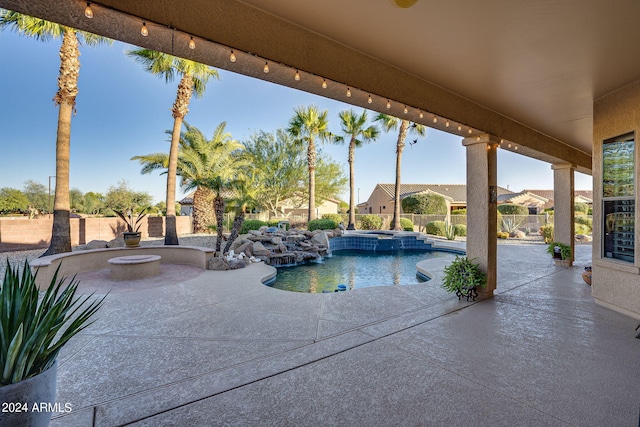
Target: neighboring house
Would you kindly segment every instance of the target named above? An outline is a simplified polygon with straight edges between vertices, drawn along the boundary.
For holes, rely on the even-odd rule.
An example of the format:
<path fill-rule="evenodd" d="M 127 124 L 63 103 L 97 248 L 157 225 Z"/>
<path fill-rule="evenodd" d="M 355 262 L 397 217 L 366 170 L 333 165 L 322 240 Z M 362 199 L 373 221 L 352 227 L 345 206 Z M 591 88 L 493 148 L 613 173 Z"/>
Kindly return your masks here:
<path fill-rule="evenodd" d="M 554 190 L 543 190 L 527 189 L 529 190 L 524 190 L 520 193 L 529 193 L 533 195 L 541 197 L 547 200 L 543 209 L 548 209 L 553 208 L 554 204 L 553 200 L 554 196 Z M 586 203 L 591 209 L 593 206 L 593 190 L 574 190 L 574 197 L 575 203 Z"/>
<path fill-rule="evenodd" d="M 325 199 L 321 203 L 316 205 L 316 209 L 318 214 L 318 218 L 327 213 L 336 214 L 339 212 L 340 201 L 333 199 Z M 308 211 L 308 204 L 306 203 L 298 207 L 290 200 L 284 200 L 281 204 L 280 208 L 283 210 L 285 216 L 294 215 L 306 215 Z M 181 200 L 178 202 L 181 206 L 181 210 L 180 214 L 189 216 L 192 215 L 193 209 L 193 198 L 194 192 L 191 192 Z M 233 191 L 224 190 L 222 194 L 225 199 L 230 199 L 234 197 Z"/>
<path fill-rule="evenodd" d="M 401 200 L 408 196 L 418 194 L 431 192 L 443 196 L 447 202 L 449 210 L 461 209 L 466 208 L 466 184 L 400 184 L 400 196 Z M 358 213 L 363 214 L 393 214 L 395 204 L 394 200 L 395 190 L 395 184 L 377 184 L 367 201 L 358 205 Z M 514 194 L 505 188 L 498 187 L 497 195 Z"/>
<path fill-rule="evenodd" d="M 525 206 L 529 209 L 529 214 L 536 215 L 543 212 L 549 202 L 549 199 L 528 191 L 523 191 L 518 193 L 498 195 L 498 205 L 503 204 L 513 204 Z"/>

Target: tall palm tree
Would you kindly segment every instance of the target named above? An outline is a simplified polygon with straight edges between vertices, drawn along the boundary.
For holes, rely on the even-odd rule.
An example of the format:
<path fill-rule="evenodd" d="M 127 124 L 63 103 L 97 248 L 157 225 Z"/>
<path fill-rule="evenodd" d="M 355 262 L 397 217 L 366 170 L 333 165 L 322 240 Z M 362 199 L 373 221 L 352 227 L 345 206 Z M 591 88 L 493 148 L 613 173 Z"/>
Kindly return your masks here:
<path fill-rule="evenodd" d="M 256 205 L 256 194 L 257 190 L 246 180 L 238 180 L 233 186 L 234 197 L 229 201 L 235 208 L 235 216 L 232 227 L 231 233 L 223 251 L 223 253 L 228 253 L 234 240 L 237 238 L 243 225 L 245 218 L 245 210 Z"/>
<path fill-rule="evenodd" d="M 400 219 L 400 213 L 401 205 L 400 196 L 401 174 L 401 166 L 402 154 L 405 147 L 405 140 L 408 133 L 412 133 L 421 136 L 426 136 L 426 127 L 415 123 L 411 124 L 408 120 L 401 120 L 395 117 L 380 113 L 376 116 L 375 121 L 380 122 L 385 132 L 393 130 L 399 129 L 396 147 L 396 175 L 394 197 L 394 214 L 391 226 L 391 230 L 401 230 Z"/>
<path fill-rule="evenodd" d="M 315 142 L 317 139 L 323 142 L 330 140 L 332 136 L 328 129 L 327 109 L 321 112 L 314 104 L 307 107 L 301 106 L 294 109 L 295 115 L 290 121 L 287 131 L 291 134 L 296 144 L 302 144 L 307 146 L 307 157 L 309 180 L 309 189 L 308 220 L 312 220 L 316 218 L 315 205 L 315 173 L 317 156 Z"/>
<path fill-rule="evenodd" d="M 201 97 L 206 89 L 206 85 L 211 78 L 219 78 L 218 71 L 204 64 L 147 49 L 135 49 L 125 52 L 132 58 L 143 65 L 146 71 L 164 78 L 166 82 L 171 82 L 176 76 L 180 76 L 176 98 L 171 110 L 174 121 L 167 168 L 166 205 L 167 205 L 166 222 L 165 245 L 179 245 L 176 228 L 175 208 L 176 194 L 176 182 L 179 141 L 183 119 L 188 113 L 189 104 L 192 96 Z"/>
<path fill-rule="evenodd" d="M 355 149 L 367 143 L 375 141 L 379 134 L 379 129 L 373 125 L 366 127 L 368 118 L 365 109 L 359 117 L 353 110 L 344 110 L 339 113 L 342 131 L 346 135 L 343 137 L 337 137 L 336 141 L 341 143 L 344 142 L 346 137 L 349 137 L 348 161 L 349 165 L 350 198 L 349 203 L 349 221 L 347 230 L 355 230 L 355 173 L 354 169 L 355 155 Z"/>
<path fill-rule="evenodd" d="M 89 47 L 104 43 L 111 43 L 112 40 L 55 23 L 41 19 L 6 10 L 0 10 L 0 30 L 8 28 L 28 37 L 43 41 L 48 41 L 52 39 L 62 39 L 59 55 L 60 59 L 60 67 L 58 79 L 58 90 L 53 99 L 55 105 L 59 107 L 57 127 L 56 150 L 56 179 L 54 205 L 54 214 L 50 246 L 42 256 L 71 251 L 70 219 L 69 168 L 71 129 L 71 119 L 75 110 L 80 64 L 79 58 L 80 54 L 79 46 L 81 42 Z"/>
<path fill-rule="evenodd" d="M 220 123 L 213 132 L 212 138 L 208 140 L 204 134 L 196 127 L 183 122 L 186 131 L 181 132 L 178 153 L 177 173 L 180 177 L 182 186 L 186 191 L 195 188 L 193 203 L 193 233 L 204 233 L 209 231 L 208 225 L 215 223 L 215 214 L 213 208 L 214 192 L 204 184 L 211 177 L 217 175 L 220 164 L 227 164 L 223 160 L 229 153 L 243 148 L 241 144 L 231 138 L 231 134 L 225 131 L 226 126 L 225 122 Z M 130 160 L 138 160 L 143 166 L 141 173 L 145 174 L 160 169 L 167 169 L 169 156 L 165 153 L 152 153 L 147 155 L 135 156 Z"/>

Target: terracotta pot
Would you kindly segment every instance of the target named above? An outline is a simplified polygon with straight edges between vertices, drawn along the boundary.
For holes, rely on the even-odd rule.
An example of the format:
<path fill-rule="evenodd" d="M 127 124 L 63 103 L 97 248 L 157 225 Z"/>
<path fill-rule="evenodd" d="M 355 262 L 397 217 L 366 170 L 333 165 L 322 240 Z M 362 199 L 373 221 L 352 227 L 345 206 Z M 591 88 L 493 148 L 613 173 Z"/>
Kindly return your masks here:
<path fill-rule="evenodd" d="M 126 247 L 138 247 L 140 246 L 141 234 L 140 232 L 123 232 L 123 237 L 125 244 Z"/>
<path fill-rule="evenodd" d="M 32 426 L 36 427 L 49 426 L 52 414 L 51 410 L 55 408 L 57 365 L 57 360 L 50 368 L 36 376 L 14 384 L 0 387 L 0 401 L 3 406 L 0 411 L 0 426 Z"/>

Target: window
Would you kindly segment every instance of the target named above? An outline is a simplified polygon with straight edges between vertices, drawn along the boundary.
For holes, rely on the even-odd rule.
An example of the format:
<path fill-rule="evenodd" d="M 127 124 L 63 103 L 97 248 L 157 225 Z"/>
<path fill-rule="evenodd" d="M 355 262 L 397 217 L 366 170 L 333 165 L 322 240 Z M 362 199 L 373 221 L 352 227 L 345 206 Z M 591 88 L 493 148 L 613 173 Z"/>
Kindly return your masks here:
<path fill-rule="evenodd" d="M 603 227 L 604 232 L 603 247 L 603 257 L 610 258 L 634 263 L 635 205 L 635 141 L 634 134 L 630 133 L 619 137 L 604 141 L 603 146 Z"/>

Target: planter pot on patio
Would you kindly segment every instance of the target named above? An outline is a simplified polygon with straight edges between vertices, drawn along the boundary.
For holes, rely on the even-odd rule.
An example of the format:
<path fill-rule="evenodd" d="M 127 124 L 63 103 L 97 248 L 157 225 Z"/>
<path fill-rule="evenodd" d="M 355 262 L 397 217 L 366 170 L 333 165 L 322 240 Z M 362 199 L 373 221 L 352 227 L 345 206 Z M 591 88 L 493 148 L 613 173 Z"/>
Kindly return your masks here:
<path fill-rule="evenodd" d="M 569 259 L 561 260 L 563 259 L 557 260 L 559 259 L 554 259 L 554 262 L 555 266 L 567 267 L 571 267 L 572 265 L 572 261 Z"/>
<path fill-rule="evenodd" d="M 50 411 L 56 398 L 56 388 L 57 360 L 49 369 L 36 376 L 20 382 L 0 387 L 0 401 L 2 405 L 0 409 L 0 426 L 23 426 L 44 427 L 49 426 L 52 414 Z"/>
<path fill-rule="evenodd" d="M 126 247 L 138 247 L 140 246 L 141 234 L 140 232 L 123 232 L 123 237 L 125 244 Z"/>

